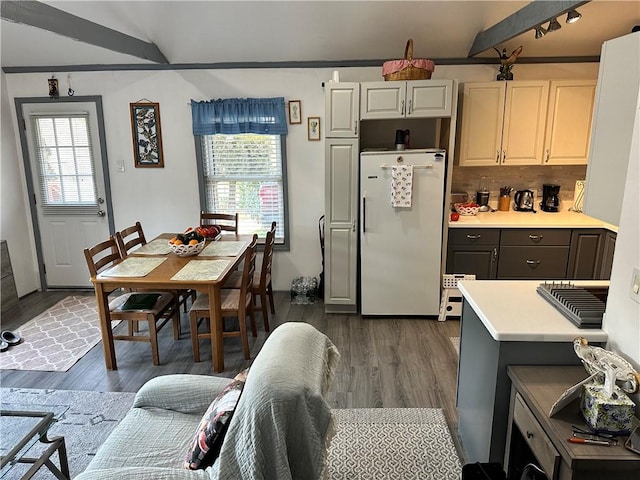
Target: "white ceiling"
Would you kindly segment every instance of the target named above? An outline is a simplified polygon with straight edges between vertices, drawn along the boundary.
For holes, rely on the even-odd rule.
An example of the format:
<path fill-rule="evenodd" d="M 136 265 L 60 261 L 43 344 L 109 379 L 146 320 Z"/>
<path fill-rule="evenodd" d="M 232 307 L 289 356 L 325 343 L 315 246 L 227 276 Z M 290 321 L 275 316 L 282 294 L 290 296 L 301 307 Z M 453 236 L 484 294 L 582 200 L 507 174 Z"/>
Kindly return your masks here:
<path fill-rule="evenodd" d="M 477 34 L 523 8 L 529 1 L 297 1 L 49 1 L 43 2 L 67 12 L 156 45 L 171 64 L 214 64 L 224 62 L 335 62 L 402 58 L 407 39 L 414 39 L 414 57 L 436 59 L 465 59 Z M 631 32 L 632 26 L 640 24 L 640 0 L 594 0 L 578 8 L 583 18 L 574 24 L 566 24 L 564 16 L 558 19 L 563 28 L 536 41 L 532 30 L 501 44 L 509 52 L 522 44 L 524 48 L 521 57 L 579 57 L 600 55 L 602 42 Z M 150 65 L 151 61 L 88 44 L 31 26 L 13 23 L 3 19 L 0 25 L 1 45 L 0 58 L 2 67 L 27 67 L 129 64 Z M 496 53 L 491 49 L 476 56 L 497 58 Z"/>

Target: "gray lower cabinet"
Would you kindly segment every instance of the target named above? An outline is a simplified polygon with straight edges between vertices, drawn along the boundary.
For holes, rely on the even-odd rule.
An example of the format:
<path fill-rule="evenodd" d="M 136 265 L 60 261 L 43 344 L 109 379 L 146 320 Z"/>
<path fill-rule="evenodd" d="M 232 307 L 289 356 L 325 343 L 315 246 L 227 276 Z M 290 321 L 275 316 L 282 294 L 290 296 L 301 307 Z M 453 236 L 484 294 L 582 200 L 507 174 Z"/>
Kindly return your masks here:
<path fill-rule="evenodd" d="M 475 275 L 477 280 L 496 279 L 498 260 L 497 262 L 500 237 L 500 229 L 450 229 L 449 235 L 446 273 Z"/>
<path fill-rule="evenodd" d="M 477 279 L 569 279 L 573 280 L 594 279 L 609 279 L 612 265 L 615 246 L 616 233 L 600 229 L 542 228 L 538 229 L 516 228 L 512 229 L 482 228 L 456 228 L 449 231 L 446 268 L 446 272 L 452 274 L 475 274 Z"/>
<path fill-rule="evenodd" d="M 4 312 L 18 304 L 18 298 L 8 249 L 6 241 L 2 240 L 0 243 L 1 285 L 0 289 L 1 293 L 1 311 Z"/>
<path fill-rule="evenodd" d="M 571 239 L 571 229 L 503 229 L 501 235 L 497 279 L 565 279 L 566 275 Z"/>

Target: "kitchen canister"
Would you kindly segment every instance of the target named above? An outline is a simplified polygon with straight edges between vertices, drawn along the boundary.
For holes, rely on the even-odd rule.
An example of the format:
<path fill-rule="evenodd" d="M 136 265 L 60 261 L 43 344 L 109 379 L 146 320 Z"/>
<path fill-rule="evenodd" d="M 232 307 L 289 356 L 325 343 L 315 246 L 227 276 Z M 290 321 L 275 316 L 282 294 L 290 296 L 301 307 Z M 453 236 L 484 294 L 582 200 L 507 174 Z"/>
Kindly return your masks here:
<path fill-rule="evenodd" d="M 498 210 L 501 211 L 509 211 L 511 202 L 511 196 L 509 195 L 503 195 L 498 197 Z"/>

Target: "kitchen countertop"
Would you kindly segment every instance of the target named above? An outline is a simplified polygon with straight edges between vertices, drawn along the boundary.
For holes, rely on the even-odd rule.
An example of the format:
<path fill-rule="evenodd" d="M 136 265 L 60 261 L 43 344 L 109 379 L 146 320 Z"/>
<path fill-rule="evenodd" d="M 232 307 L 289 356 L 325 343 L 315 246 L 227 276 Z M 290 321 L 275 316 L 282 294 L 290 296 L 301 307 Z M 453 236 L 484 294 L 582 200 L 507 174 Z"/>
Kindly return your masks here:
<path fill-rule="evenodd" d="M 582 336 L 590 342 L 607 342 L 608 334 L 601 329 L 578 328 L 535 291 L 536 287 L 544 281 L 493 280 L 461 281 L 457 284 L 464 298 L 474 310 L 494 340 L 501 341 L 528 342 L 572 342 L 575 337 Z M 575 285 L 608 286 L 609 281 L 584 280 L 586 281 L 572 281 Z"/>
<path fill-rule="evenodd" d="M 540 211 L 535 213 L 511 211 L 480 212 L 476 215 L 465 216 L 461 215 L 458 221 L 448 221 L 449 228 L 566 228 L 602 228 L 617 233 L 618 227 L 584 214 L 570 211 L 562 211 L 553 213 Z"/>

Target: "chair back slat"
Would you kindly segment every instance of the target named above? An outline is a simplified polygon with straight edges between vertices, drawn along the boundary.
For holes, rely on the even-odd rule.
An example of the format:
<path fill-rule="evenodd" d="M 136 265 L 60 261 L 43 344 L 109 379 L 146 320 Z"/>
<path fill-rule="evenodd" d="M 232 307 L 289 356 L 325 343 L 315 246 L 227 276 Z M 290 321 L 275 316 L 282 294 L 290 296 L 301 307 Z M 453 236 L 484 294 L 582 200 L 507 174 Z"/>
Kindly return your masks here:
<path fill-rule="evenodd" d="M 92 247 L 84 249 L 84 253 L 91 276 L 95 276 L 100 272 L 108 267 L 112 266 L 116 262 L 122 259 L 117 243 L 114 237 L 110 236 L 108 240 L 99 243 Z"/>
<path fill-rule="evenodd" d="M 215 225 L 217 226 L 222 230 L 237 233 L 238 231 L 238 213 L 233 214 L 217 213 L 208 213 L 201 210 L 200 219 L 200 227 Z"/>
<path fill-rule="evenodd" d="M 260 283 L 261 288 L 265 288 L 271 275 L 271 270 L 273 259 L 273 249 L 275 242 L 276 222 L 272 222 L 271 227 L 266 236 L 261 270 Z"/>
<path fill-rule="evenodd" d="M 257 254 L 257 243 L 258 237 L 255 233 L 245 253 L 241 287 L 240 298 L 244 298 L 248 302 L 252 302 L 252 292 L 253 278 L 255 270 L 255 262 Z"/>
<path fill-rule="evenodd" d="M 121 254 L 123 258 L 126 258 L 131 250 L 135 247 L 145 245 L 147 242 L 140 222 L 136 222 L 136 224 L 121 231 L 116 233 L 116 240 Z"/>

